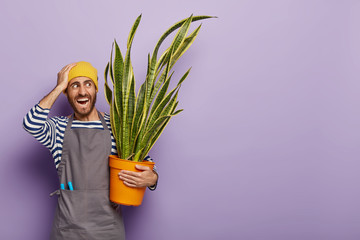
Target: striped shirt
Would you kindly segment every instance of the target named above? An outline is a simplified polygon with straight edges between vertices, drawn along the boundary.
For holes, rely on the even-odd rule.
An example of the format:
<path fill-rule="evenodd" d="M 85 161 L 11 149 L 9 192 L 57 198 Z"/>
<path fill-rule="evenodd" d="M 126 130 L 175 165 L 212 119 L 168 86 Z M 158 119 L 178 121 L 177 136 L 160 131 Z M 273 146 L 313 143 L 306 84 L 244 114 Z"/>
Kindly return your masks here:
<path fill-rule="evenodd" d="M 64 134 L 69 118 L 63 116 L 61 117 L 56 117 L 48 118 L 49 113 L 51 109 L 45 109 L 40 107 L 37 103 L 27 114 L 24 118 L 23 122 L 23 126 L 25 130 L 31 134 L 37 140 L 42 144 L 49 149 L 53 157 L 56 168 L 58 168 L 60 161 L 61 163 L 62 152 L 63 146 Z M 85 121 L 73 120 L 71 128 L 81 128 L 100 129 L 104 129 L 100 120 L 96 121 Z M 111 135 L 112 144 L 111 155 L 117 155 L 115 140 L 112 133 L 111 129 L 110 120 L 110 115 L 105 112 L 104 118 L 108 128 L 109 128 Z M 153 161 L 148 155 L 144 160 Z M 155 165 L 154 170 L 156 171 Z"/>

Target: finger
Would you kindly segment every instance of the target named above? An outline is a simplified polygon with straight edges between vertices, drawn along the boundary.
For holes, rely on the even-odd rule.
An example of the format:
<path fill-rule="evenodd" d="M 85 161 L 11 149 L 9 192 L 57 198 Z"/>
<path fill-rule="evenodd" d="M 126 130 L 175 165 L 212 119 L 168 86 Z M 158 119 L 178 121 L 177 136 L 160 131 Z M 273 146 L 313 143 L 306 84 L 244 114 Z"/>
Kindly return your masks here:
<path fill-rule="evenodd" d="M 72 64 L 68 64 L 62 68 L 60 72 L 64 72 L 68 71 L 78 63 L 70 63 Z"/>
<path fill-rule="evenodd" d="M 137 185 L 124 181 L 124 184 L 129 187 L 136 188 L 137 186 Z"/>
<path fill-rule="evenodd" d="M 66 65 L 59 71 L 62 72 L 66 70 L 64 69 L 66 69 L 68 65 Z"/>
<path fill-rule="evenodd" d="M 134 181 L 130 180 L 123 180 L 124 185 L 125 183 L 130 184 L 136 186 L 138 185 L 138 183 Z"/>
<path fill-rule="evenodd" d="M 136 167 L 136 169 L 143 171 L 149 170 L 151 169 L 147 166 L 139 165 L 134 166 Z"/>
<path fill-rule="evenodd" d="M 136 177 L 123 175 L 119 175 L 119 179 L 123 181 L 132 182 L 130 183 L 136 184 L 140 181 L 142 180 Z"/>
<path fill-rule="evenodd" d="M 68 64 L 64 66 L 61 70 L 61 71 L 65 71 L 69 66 L 73 64 L 73 63 L 69 64 Z"/>
<path fill-rule="evenodd" d="M 141 173 L 140 172 L 136 172 L 124 170 L 123 170 L 119 173 L 120 175 L 129 176 L 140 177 L 141 175 Z"/>
<path fill-rule="evenodd" d="M 76 67 L 76 63 L 73 63 L 66 66 L 67 67 L 64 72 L 69 72 L 75 65 Z"/>

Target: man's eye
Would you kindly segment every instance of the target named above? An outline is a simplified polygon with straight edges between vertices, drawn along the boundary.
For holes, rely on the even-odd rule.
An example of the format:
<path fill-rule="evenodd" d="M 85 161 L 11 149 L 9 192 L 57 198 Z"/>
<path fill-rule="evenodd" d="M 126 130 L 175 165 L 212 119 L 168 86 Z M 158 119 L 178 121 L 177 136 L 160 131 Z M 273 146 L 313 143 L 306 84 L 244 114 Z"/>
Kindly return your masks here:
<path fill-rule="evenodd" d="M 89 87 L 91 86 L 91 83 L 86 83 L 86 86 Z"/>
<path fill-rule="evenodd" d="M 72 88 L 77 88 L 78 86 L 79 85 L 76 84 L 72 85 Z"/>

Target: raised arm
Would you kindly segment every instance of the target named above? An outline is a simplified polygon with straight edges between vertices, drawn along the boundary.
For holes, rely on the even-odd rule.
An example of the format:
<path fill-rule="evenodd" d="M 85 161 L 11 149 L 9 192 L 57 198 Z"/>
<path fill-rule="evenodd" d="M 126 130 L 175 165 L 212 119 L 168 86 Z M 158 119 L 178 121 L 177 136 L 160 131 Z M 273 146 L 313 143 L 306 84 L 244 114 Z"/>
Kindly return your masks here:
<path fill-rule="evenodd" d="M 48 116 L 50 109 L 62 91 L 66 90 L 68 83 L 68 74 L 71 68 L 77 64 L 73 63 L 65 66 L 58 74 L 58 77 L 56 87 L 46 96 L 28 112 L 24 118 L 23 122 L 23 126 L 25 130 L 35 137 L 39 142 L 51 150 L 53 150 L 56 138 L 55 134 L 56 130 L 56 124 L 54 121 L 48 119 Z"/>
<path fill-rule="evenodd" d="M 67 65 L 61 69 L 61 70 L 58 74 L 57 80 L 57 84 L 55 88 L 39 102 L 39 106 L 42 108 L 46 109 L 50 109 L 58 97 L 61 93 L 62 92 L 66 90 L 68 83 L 68 76 L 70 69 L 76 65 L 76 63 L 72 63 Z"/>

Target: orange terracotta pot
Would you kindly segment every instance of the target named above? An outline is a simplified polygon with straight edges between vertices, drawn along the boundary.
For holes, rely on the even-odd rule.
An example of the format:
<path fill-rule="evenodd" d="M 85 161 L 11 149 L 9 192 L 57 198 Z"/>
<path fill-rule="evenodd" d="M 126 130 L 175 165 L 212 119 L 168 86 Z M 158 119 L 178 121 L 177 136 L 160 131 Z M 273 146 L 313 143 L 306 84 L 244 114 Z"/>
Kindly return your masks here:
<path fill-rule="evenodd" d="M 126 170 L 138 172 L 142 172 L 136 169 L 134 165 L 142 165 L 150 167 L 151 170 L 155 163 L 146 161 L 142 162 L 135 162 L 118 158 L 116 155 L 109 155 L 110 177 L 110 201 L 123 205 L 132 206 L 137 206 L 141 205 L 142 201 L 146 188 L 147 187 L 139 188 L 134 188 L 126 186 L 119 178 L 118 173 L 122 170 Z"/>

